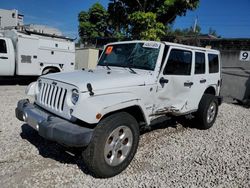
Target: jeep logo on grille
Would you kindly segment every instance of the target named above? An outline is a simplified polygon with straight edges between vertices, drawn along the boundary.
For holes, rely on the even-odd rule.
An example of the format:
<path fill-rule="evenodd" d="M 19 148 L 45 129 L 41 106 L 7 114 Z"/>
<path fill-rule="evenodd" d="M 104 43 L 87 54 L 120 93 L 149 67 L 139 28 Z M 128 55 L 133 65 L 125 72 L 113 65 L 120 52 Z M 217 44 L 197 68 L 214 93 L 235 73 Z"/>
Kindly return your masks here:
<path fill-rule="evenodd" d="M 53 85 L 57 85 L 57 82 L 53 81 L 52 84 Z"/>

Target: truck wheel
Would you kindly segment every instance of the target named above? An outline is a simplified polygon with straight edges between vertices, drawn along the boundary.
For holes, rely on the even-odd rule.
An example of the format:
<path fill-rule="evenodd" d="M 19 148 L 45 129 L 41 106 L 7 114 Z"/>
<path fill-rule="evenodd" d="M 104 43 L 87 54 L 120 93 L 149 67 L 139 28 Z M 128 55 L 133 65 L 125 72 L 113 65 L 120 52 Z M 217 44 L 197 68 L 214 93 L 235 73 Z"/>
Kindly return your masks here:
<path fill-rule="evenodd" d="M 106 178 L 114 176 L 118 174 L 124 170 L 130 163 L 136 153 L 139 141 L 139 127 L 137 122 L 134 117 L 129 114 L 125 112 L 120 112 L 111 115 L 101 121 L 97 126 L 94 131 L 92 139 L 90 143 L 86 149 L 82 153 L 83 159 L 88 169 L 92 172 L 95 177 Z"/>
<path fill-rule="evenodd" d="M 48 74 L 60 72 L 60 70 L 55 68 L 48 68 L 44 70 L 43 69 L 42 75 L 47 75 Z"/>
<path fill-rule="evenodd" d="M 199 104 L 199 106 L 198 110 L 196 114 L 196 119 L 198 124 L 198 128 L 203 129 L 209 129 L 214 123 L 216 119 L 218 111 L 218 102 L 214 95 L 208 94 L 204 94 Z"/>

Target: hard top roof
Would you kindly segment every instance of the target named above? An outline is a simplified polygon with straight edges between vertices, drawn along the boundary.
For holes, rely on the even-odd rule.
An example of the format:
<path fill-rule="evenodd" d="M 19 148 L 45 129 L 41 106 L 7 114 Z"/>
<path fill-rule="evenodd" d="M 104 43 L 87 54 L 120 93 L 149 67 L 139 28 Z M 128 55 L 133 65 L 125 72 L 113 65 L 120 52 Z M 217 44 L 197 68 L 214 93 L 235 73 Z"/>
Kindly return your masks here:
<path fill-rule="evenodd" d="M 194 50 L 207 51 L 215 53 L 219 53 L 219 51 L 214 49 L 207 48 L 194 46 L 187 45 L 176 43 L 169 42 L 163 41 L 164 44 L 170 46 L 182 47 L 185 48 Z"/>
<path fill-rule="evenodd" d="M 110 43 L 107 45 L 123 44 L 130 43 L 134 43 L 141 42 L 139 43 L 148 42 L 152 42 L 159 43 L 170 46 L 180 47 L 193 50 L 197 50 L 210 52 L 215 53 L 219 53 L 219 51 L 217 50 L 201 47 L 187 45 L 176 43 L 175 43 L 164 41 L 158 42 L 160 41 L 154 41 L 138 40 L 134 40 L 130 41 L 123 41 Z"/>

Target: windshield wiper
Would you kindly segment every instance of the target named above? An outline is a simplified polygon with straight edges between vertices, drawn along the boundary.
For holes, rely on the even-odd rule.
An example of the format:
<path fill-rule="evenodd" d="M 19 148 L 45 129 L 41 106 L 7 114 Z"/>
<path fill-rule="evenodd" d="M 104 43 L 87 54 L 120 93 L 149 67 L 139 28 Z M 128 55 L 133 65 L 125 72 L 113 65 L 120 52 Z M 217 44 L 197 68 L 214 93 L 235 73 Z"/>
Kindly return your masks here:
<path fill-rule="evenodd" d="M 111 69 L 108 64 L 108 61 L 105 61 L 105 65 L 108 70 L 112 70 Z"/>
<path fill-rule="evenodd" d="M 130 60 L 129 59 L 130 59 L 130 57 L 128 58 L 127 68 L 129 68 L 130 71 L 131 71 L 131 73 L 133 73 L 133 74 L 137 74 L 137 72 L 132 69 L 133 63 L 129 63 Z M 131 55 L 130 55 L 131 56 Z"/>
<path fill-rule="evenodd" d="M 128 67 L 131 72 L 131 73 L 136 74 L 138 73 L 135 71 L 130 67 Z"/>

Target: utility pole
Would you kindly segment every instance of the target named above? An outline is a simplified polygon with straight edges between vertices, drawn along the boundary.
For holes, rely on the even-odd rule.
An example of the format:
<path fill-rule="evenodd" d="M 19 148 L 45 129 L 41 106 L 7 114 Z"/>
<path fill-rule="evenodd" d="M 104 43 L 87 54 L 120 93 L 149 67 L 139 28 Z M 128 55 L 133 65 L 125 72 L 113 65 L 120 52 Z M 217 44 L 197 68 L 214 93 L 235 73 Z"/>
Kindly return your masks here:
<path fill-rule="evenodd" d="M 198 16 L 196 16 L 193 28 L 193 32 L 196 33 L 196 31 L 198 20 Z"/>
<path fill-rule="evenodd" d="M 198 20 L 198 16 L 196 16 L 193 28 L 194 37 L 195 41 L 196 44 L 194 45 L 199 46 L 200 45 L 200 41 L 199 43 L 198 38 L 197 28 Z"/>

